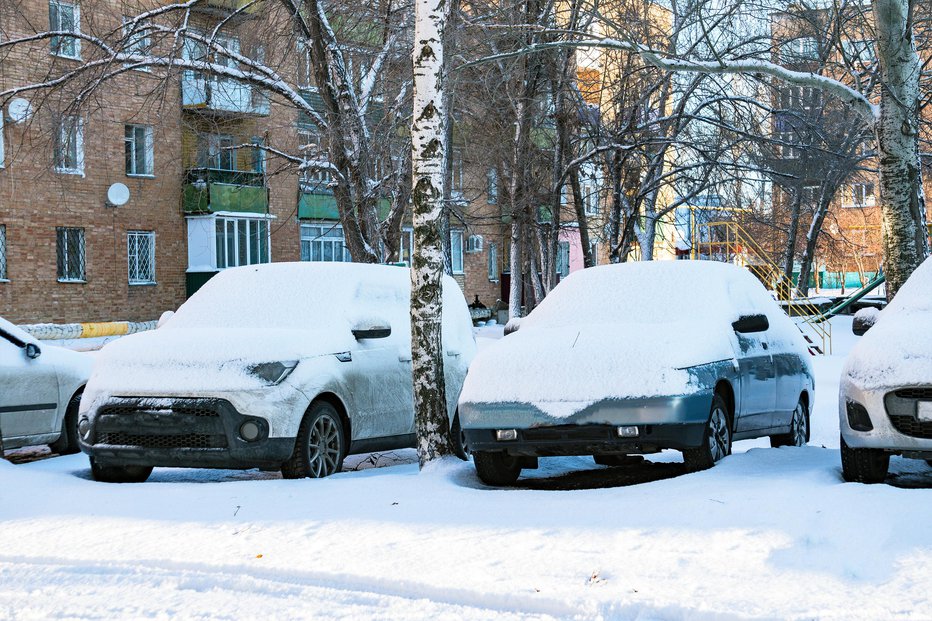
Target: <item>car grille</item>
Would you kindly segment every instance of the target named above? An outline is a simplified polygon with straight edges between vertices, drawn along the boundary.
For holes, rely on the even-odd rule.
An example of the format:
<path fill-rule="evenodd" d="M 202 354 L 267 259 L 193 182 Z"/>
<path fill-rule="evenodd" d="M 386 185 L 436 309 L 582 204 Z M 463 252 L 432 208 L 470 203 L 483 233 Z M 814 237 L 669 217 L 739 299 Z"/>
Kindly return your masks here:
<path fill-rule="evenodd" d="M 522 431 L 523 439 L 527 441 L 553 441 L 571 439 L 575 441 L 604 440 L 611 440 L 618 437 L 614 434 L 614 428 L 600 425 L 563 425 L 557 426 L 530 428 Z"/>
<path fill-rule="evenodd" d="M 912 388 L 902 389 L 895 391 L 895 395 L 899 398 L 904 399 L 917 399 L 932 400 L 932 387 L 921 387 L 917 388 Z"/>
<path fill-rule="evenodd" d="M 154 449 L 191 448 L 199 449 L 214 448 L 225 448 L 227 444 L 226 437 L 207 434 L 181 434 L 177 435 L 159 434 L 132 434 L 121 432 L 113 432 L 109 433 L 100 433 L 99 442 L 103 444 L 140 447 Z"/>
<path fill-rule="evenodd" d="M 98 411 L 96 429 L 96 443 L 100 444 L 151 449 L 202 449 L 227 448 L 228 442 L 219 411 L 219 402 L 215 400 L 187 400 L 163 405 L 153 406 L 144 402 L 134 402 L 105 405 Z"/>
<path fill-rule="evenodd" d="M 911 437 L 923 439 L 932 439 L 932 422 L 928 422 L 920 421 L 913 416 L 888 414 L 891 423 L 898 432 Z"/>

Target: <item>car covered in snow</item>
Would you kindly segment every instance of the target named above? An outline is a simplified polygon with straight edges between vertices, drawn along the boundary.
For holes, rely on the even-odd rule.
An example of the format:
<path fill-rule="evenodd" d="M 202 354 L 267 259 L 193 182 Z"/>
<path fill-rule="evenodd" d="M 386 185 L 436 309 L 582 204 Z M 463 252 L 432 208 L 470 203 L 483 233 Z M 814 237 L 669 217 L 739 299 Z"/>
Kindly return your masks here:
<path fill-rule="evenodd" d="M 410 271 L 394 266 L 307 262 L 260 265 L 226 269 L 211 279 L 156 330 L 122 338 L 104 347 L 86 390 L 78 423 L 82 451 L 89 453 L 94 479 L 113 482 L 144 481 L 154 466 L 279 469 L 285 478 L 322 477 L 339 471 L 346 454 L 415 446 L 410 334 Z M 464 296 L 453 278 L 444 277 L 442 334 L 447 399 L 451 425 L 458 426 L 455 416 L 457 399 L 476 346 Z"/>
<path fill-rule="evenodd" d="M 8 449 L 48 443 L 53 452 L 66 454 L 78 452 L 76 424 L 82 393 L 91 373 L 92 361 L 90 355 L 51 345 L 40 345 L 36 339 L 10 322 L 0 318 L 0 431 L 3 448 Z"/>
<path fill-rule="evenodd" d="M 692 471 L 709 467 L 730 453 L 733 440 L 769 436 L 773 446 L 806 444 L 809 434 L 809 412 L 814 386 L 810 357 L 801 333 L 750 271 L 724 263 L 691 261 L 620 263 L 576 271 L 559 284 L 520 324 L 519 329 L 479 353 L 468 373 L 459 404 L 462 427 L 480 479 L 495 485 L 514 483 L 523 468 L 535 468 L 538 456 L 593 455 L 598 464 L 622 464 L 626 456 L 675 449 L 683 452 L 686 464 Z"/>
<path fill-rule="evenodd" d="M 839 409 L 842 471 L 845 479 L 852 482 L 879 483 L 886 477 L 891 454 L 932 461 L 932 259 L 926 259 L 902 286 L 883 312 L 861 310 L 853 330 L 864 335 L 850 352 L 842 372 L 839 391 Z"/>

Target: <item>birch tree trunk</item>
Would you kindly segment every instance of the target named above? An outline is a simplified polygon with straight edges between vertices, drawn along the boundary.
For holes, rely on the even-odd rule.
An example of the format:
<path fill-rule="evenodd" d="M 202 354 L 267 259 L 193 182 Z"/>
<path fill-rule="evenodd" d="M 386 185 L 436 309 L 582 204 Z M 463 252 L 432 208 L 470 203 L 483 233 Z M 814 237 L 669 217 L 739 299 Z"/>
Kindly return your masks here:
<path fill-rule="evenodd" d="M 914 45 L 912 32 L 914 0 L 874 0 L 873 8 L 877 39 L 877 46 L 883 86 L 879 118 L 875 125 L 878 156 L 880 199 L 883 219 L 882 228 L 883 265 L 887 283 L 888 297 L 892 298 L 911 273 L 928 255 L 925 206 L 919 161 L 919 83 L 921 64 Z"/>
<path fill-rule="evenodd" d="M 444 270 L 441 229 L 444 176 L 444 100 L 443 95 L 444 65 L 443 36 L 449 4 L 444 0 L 416 0 L 413 62 L 414 72 L 413 93 L 412 140 L 413 206 L 414 246 L 412 256 L 411 330 L 413 385 L 418 459 L 421 467 L 431 460 L 454 454 L 446 408 L 441 331 L 442 311 L 442 281 Z"/>

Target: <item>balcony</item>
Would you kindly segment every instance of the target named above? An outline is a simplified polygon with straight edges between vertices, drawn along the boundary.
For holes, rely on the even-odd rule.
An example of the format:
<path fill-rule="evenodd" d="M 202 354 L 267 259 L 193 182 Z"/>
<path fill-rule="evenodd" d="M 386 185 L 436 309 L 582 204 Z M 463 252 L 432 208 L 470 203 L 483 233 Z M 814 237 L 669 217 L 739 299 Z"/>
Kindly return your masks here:
<path fill-rule="evenodd" d="M 259 88 L 228 78 L 209 76 L 190 71 L 185 71 L 182 80 L 182 105 L 183 109 L 225 116 L 268 116 L 270 111 L 269 98 Z"/>
<path fill-rule="evenodd" d="M 191 10 L 195 12 L 220 18 L 227 18 L 232 14 L 236 13 L 237 17 L 248 18 L 253 17 L 262 9 L 262 2 L 251 2 L 251 0 L 206 0 L 192 6 Z"/>
<path fill-rule="evenodd" d="M 201 214 L 219 212 L 267 213 L 269 201 L 264 174 L 256 172 L 226 170 L 207 168 L 195 168 L 187 170 L 183 191 L 183 209 L 186 214 Z"/>

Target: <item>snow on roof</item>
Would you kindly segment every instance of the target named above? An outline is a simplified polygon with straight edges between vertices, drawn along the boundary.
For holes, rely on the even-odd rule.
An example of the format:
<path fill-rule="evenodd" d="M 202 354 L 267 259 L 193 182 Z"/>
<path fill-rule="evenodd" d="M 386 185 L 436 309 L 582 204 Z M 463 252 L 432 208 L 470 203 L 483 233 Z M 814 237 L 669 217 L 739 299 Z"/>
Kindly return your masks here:
<path fill-rule="evenodd" d="M 165 324 L 164 328 L 224 327 L 304 328 L 311 329 L 323 325 L 342 325 L 353 320 L 349 313 L 352 300 L 354 312 L 365 314 L 389 310 L 384 303 L 389 299 L 400 300 L 397 296 L 407 296 L 410 288 L 410 274 L 409 269 L 391 266 L 351 263 L 309 262 L 285 262 L 241 267 L 224 270 L 211 279 L 193 296 L 180 307 L 174 317 Z M 368 300 L 368 304 L 361 304 L 362 299 Z M 364 290 L 366 295 L 356 294 Z"/>

